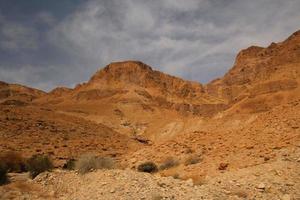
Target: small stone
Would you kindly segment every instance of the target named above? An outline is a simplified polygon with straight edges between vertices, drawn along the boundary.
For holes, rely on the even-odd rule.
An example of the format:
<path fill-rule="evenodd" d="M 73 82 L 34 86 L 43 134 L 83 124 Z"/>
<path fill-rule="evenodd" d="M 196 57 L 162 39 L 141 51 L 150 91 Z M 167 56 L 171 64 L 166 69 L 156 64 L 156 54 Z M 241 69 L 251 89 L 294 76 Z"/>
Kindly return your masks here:
<path fill-rule="evenodd" d="M 254 176 L 258 177 L 259 176 L 262 174 L 258 173 L 254 173 Z"/>
<path fill-rule="evenodd" d="M 188 179 L 186 182 L 187 185 L 192 187 L 194 184 L 193 185 L 193 180 L 192 179 Z"/>
<path fill-rule="evenodd" d="M 226 170 L 228 166 L 228 163 L 220 163 L 219 167 L 217 168 L 220 170 Z"/>
<path fill-rule="evenodd" d="M 270 157 L 266 156 L 264 157 L 264 161 L 269 161 L 270 159 Z"/>
<path fill-rule="evenodd" d="M 231 191 L 225 190 L 224 189 L 224 193 L 228 195 L 231 194 Z"/>
<path fill-rule="evenodd" d="M 136 163 L 137 161 L 137 159 L 136 158 L 132 158 L 130 161 L 132 162 L 130 163 Z"/>
<path fill-rule="evenodd" d="M 284 185 L 289 186 L 293 186 L 296 185 L 292 182 L 288 182 Z"/>
<path fill-rule="evenodd" d="M 55 196 L 55 191 L 50 191 L 49 194 L 49 196 Z"/>
<path fill-rule="evenodd" d="M 266 187 L 264 183 L 260 183 L 257 187 L 258 189 L 265 190 L 265 186 Z"/>
<path fill-rule="evenodd" d="M 289 194 L 284 194 L 281 199 L 284 200 L 290 200 L 291 198 Z"/>
<path fill-rule="evenodd" d="M 275 170 L 275 175 L 280 176 L 282 175 L 282 172 L 278 170 Z"/>

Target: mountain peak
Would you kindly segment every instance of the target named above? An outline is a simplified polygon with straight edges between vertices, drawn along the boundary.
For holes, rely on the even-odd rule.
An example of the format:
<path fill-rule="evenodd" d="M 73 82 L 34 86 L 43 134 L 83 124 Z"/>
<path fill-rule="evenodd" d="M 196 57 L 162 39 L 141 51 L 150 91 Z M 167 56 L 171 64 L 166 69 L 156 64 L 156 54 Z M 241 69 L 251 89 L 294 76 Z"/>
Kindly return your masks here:
<path fill-rule="evenodd" d="M 298 38 L 296 39 L 300 38 L 300 30 L 299 30 L 295 32 L 285 40 L 287 41 L 292 40 L 296 38 Z"/>
<path fill-rule="evenodd" d="M 107 71 L 115 70 L 119 68 L 126 68 L 127 70 L 136 69 L 144 70 L 148 71 L 152 71 L 152 68 L 144 63 L 140 61 L 130 60 L 125 61 L 113 62 L 108 65 L 103 69 Z"/>
<path fill-rule="evenodd" d="M 95 73 L 90 80 L 89 83 L 99 82 L 100 80 L 104 80 L 109 82 L 113 81 L 130 82 L 135 82 L 139 80 L 148 74 L 153 72 L 152 68 L 144 63 L 139 61 L 135 61 L 129 60 L 128 61 L 114 62 L 111 63 L 106 66 Z"/>
<path fill-rule="evenodd" d="M 135 73 L 140 72 L 148 72 L 153 71 L 151 67 L 140 61 L 128 60 L 126 61 L 112 62 L 106 66 L 102 69 L 97 72 L 96 75 L 98 74 L 105 73 L 105 74 L 109 73 L 113 75 L 119 75 L 120 72 L 126 73 L 130 73 L 135 72 Z"/>
<path fill-rule="evenodd" d="M 151 96 L 161 96 L 161 98 L 173 97 L 173 101 L 175 97 L 176 98 L 182 100 L 182 98 L 189 98 L 202 97 L 203 87 L 200 83 L 189 81 L 184 80 L 180 78 L 166 74 L 162 72 L 154 70 L 151 67 L 144 63 L 139 61 L 124 61 L 120 62 L 113 62 L 109 64 L 95 73 L 90 80 L 85 84 L 78 85 L 75 89 L 82 92 L 90 91 L 90 93 L 98 93 L 94 96 L 104 93 L 111 93 L 112 91 L 118 93 L 126 91 L 126 95 L 130 91 L 135 94 L 137 90 L 139 96 L 147 94 L 143 91 L 151 92 Z"/>

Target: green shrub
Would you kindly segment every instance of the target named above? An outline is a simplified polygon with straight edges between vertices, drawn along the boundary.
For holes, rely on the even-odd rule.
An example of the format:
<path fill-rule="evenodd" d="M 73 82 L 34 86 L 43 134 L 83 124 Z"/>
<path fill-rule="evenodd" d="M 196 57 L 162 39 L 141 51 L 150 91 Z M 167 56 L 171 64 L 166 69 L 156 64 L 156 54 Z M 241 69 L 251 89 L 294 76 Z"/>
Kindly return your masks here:
<path fill-rule="evenodd" d="M 152 162 L 148 161 L 148 162 L 143 163 L 138 166 L 138 171 L 141 172 L 153 173 L 158 171 L 158 168 L 156 164 Z"/>
<path fill-rule="evenodd" d="M 179 165 L 179 161 L 174 159 L 173 157 L 169 157 L 167 158 L 166 158 L 164 162 L 160 165 L 159 169 L 162 170 L 168 169 Z"/>
<path fill-rule="evenodd" d="M 114 166 L 114 161 L 112 158 L 108 157 L 100 157 L 90 154 L 86 154 L 84 155 L 83 155 L 76 161 L 75 166 L 79 173 L 83 174 L 88 172 L 94 169 L 112 169 Z"/>
<path fill-rule="evenodd" d="M 30 158 L 27 161 L 27 168 L 30 173 L 31 178 L 34 178 L 39 174 L 45 171 L 50 171 L 53 167 L 53 165 L 51 161 L 48 156 L 39 154 L 38 155 L 34 155 Z"/>
<path fill-rule="evenodd" d="M 0 155 L 0 157 L 1 165 L 6 168 L 7 171 L 10 172 L 22 172 L 26 171 L 26 167 L 25 160 L 19 153 L 13 152 L 7 152 Z"/>
<path fill-rule="evenodd" d="M 75 168 L 75 164 L 76 160 L 72 158 L 73 159 L 68 159 L 66 163 L 63 165 L 63 169 L 70 170 L 74 170 Z"/>

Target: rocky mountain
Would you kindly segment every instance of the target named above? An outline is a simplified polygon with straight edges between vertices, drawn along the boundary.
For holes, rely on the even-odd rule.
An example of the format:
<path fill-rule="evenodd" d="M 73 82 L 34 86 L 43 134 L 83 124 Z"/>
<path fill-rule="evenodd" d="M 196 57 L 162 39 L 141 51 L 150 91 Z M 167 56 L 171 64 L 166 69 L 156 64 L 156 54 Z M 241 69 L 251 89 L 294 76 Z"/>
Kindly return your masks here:
<path fill-rule="evenodd" d="M 37 89 L 31 88 L 17 84 L 11 84 L 0 81 L 0 103 L 6 105 L 25 105 L 32 101 L 45 95 L 46 93 L 42 91 Z"/>
<path fill-rule="evenodd" d="M 74 89 L 62 88 L 56 88 L 45 96 L 34 101 L 35 104 L 50 107 L 55 110 L 59 110 L 70 115 L 77 116 L 103 124 L 119 132 L 129 135 L 142 135 L 152 139 L 159 138 L 164 138 L 180 132 L 184 129 L 184 121 L 195 116 L 211 116 L 226 107 L 222 99 L 211 96 L 204 92 L 204 87 L 199 83 L 188 81 L 153 70 L 150 66 L 138 61 L 126 61 L 120 62 L 112 63 L 95 73 L 87 83 L 77 85 Z"/>
<path fill-rule="evenodd" d="M 110 99 L 110 102 L 115 102 L 116 104 L 120 102 L 127 103 L 134 103 L 142 105 L 149 110 L 164 108 L 181 112 L 188 112 L 201 115 L 211 114 L 216 108 L 223 106 L 223 100 L 210 96 L 204 92 L 204 88 L 200 83 L 188 81 L 153 70 L 151 67 L 139 61 L 125 61 L 112 63 L 95 73 L 87 83 L 77 85 L 74 89 L 58 88 L 54 89 L 45 99 L 56 104 L 63 104 L 67 100 L 75 103 Z M 61 101 L 57 101 L 57 97 L 61 97 L 65 97 Z M 200 107 L 205 104 L 207 108 Z"/>
<path fill-rule="evenodd" d="M 300 34 L 299 31 L 293 34 L 285 41 L 278 43 L 273 43 L 266 48 L 253 46 L 239 52 L 233 67 L 223 77 L 213 81 L 206 85 L 195 82 L 188 81 L 153 70 L 150 66 L 138 61 L 133 61 L 115 62 L 108 65 L 94 74 L 90 80 L 86 83 L 77 85 L 74 89 L 60 88 L 55 89 L 46 98 L 52 100 L 51 95 L 55 99 L 61 96 L 73 102 L 90 101 L 95 101 L 110 98 L 114 102 L 135 102 L 145 105 L 151 109 L 156 107 L 170 109 L 186 113 L 203 116 L 210 116 L 229 108 L 234 104 L 248 97 L 253 97 L 265 94 L 283 91 L 289 91 L 298 88 L 300 55 Z M 52 103 L 63 104 L 64 100 L 60 101 L 56 100 Z"/>
<path fill-rule="evenodd" d="M 241 51 L 237 56 L 233 67 L 224 76 L 205 85 L 185 80 L 156 71 L 149 66 L 139 61 L 114 62 L 96 72 L 90 80 L 73 88 L 59 87 L 48 93 L 23 86 L 0 82 L 0 152 L 17 152 L 26 157 L 36 154 L 46 154 L 53 160 L 55 167 L 61 167 L 70 159 L 78 159 L 81 154 L 90 153 L 103 157 L 109 157 L 116 161 L 116 170 L 98 170 L 82 175 L 69 171 L 57 169 L 52 172 L 41 173 L 34 181 L 28 181 L 26 174 L 10 174 L 11 184 L 0 187 L 0 199 L 45 199 L 90 199 L 95 197 L 101 199 L 189 199 L 193 198 L 212 199 L 299 199 L 300 127 L 300 30 L 282 42 L 272 44 L 265 48 L 253 46 Z M 158 172 L 154 175 L 135 172 L 139 165 L 152 160 L 159 168 Z"/>
<path fill-rule="evenodd" d="M 129 136 L 141 136 L 155 140 L 167 139 L 177 135 L 190 132 L 196 130 L 200 120 L 223 116 L 230 116 L 242 114 L 250 114 L 268 111 L 277 106 L 299 99 L 300 91 L 299 87 L 300 61 L 300 34 L 298 30 L 283 42 L 273 43 L 266 48 L 253 46 L 239 52 L 233 67 L 224 76 L 205 85 L 195 82 L 187 81 L 155 70 L 140 61 L 132 61 L 114 62 L 109 64 L 95 73 L 88 82 L 79 84 L 74 88 L 59 87 L 47 93 L 20 85 L 1 82 L 0 87 L 0 98 L 1 104 L 10 105 L 33 105 L 45 107 L 65 114 L 102 124 L 116 131 Z"/>
<path fill-rule="evenodd" d="M 257 112 L 269 110 L 272 107 L 299 97 L 300 58 L 300 31 L 297 31 L 284 41 L 277 43 L 273 43 L 266 48 L 253 46 L 241 51 L 237 56 L 233 67 L 221 78 L 213 81 L 205 86 L 207 93 L 216 97 L 226 100 L 231 107 L 237 104 L 242 107 L 241 112 Z"/>
<path fill-rule="evenodd" d="M 229 129 L 240 126 L 241 119 L 250 121 L 260 113 L 271 112 L 274 108 L 299 101 L 300 95 L 299 83 L 300 79 L 300 31 L 297 31 L 283 42 L 273 43 L 266 48 L 253 46 L 241 51 L 237 56 L 233 67 L 224 76 L 205 85 L 195 82 L 188 81 L 162 73 L 139 61 L 133 61 L 113 62 L 98 71 L 85 83 L 79 84 L 74 88 L 59 87 L 47 93 L 38 90 L 15 84 L 0 83 L 0 100 L 3 107 L 3 113 L 7 113 L 5 106 L 22 106 L 15 116 L 25 114 L 38 121 L 37 115 L 30 113 L 33 109 L 37 114 L 47 111 L 60 118 L 69 121 L 67 116 L 105 126 L 115 133 L 122 134 L 114 138 L 126 137 L 139 141 L 163 142 L 178 137 L 182 139 L 191 133 L 196 133 L 200 130 L 210 132 L 216 132 L 220 130 L 213 126 L 226 127 L 220 124 L 230 123 Z M 12 129 L 17 131 L 18 127 L 24 127 L 33 122 L 21 124 Z M 7 124 L 14 125 L 9 122 L 10 117 L 8 113 L 2 120 L 8 119 Z M 12 111 L 13 114 L 17 109 L 11 107 Z M 28 108 L 22 107 L 29 104 Z M 235 124 L 231 123 L 236 120 Z"/>
<path fill-rule="evenodd" d="M 205 85 L 195 82 L 188 81 L 154 70 L 149 66 L 139 61 L 127 61 L 111 63 L 94 74 L 88 82 L 77 85 L 74 89 L 64 88 L 57 88 L 42 97 L 35 100 L 35 104 L 52 107 L 54 109 L 101 123 L 117 131 L 131 135 L 144 135 L 153 139 L 172 136 L 190 130 L 185 126 L 194 127 L 194 119 L 239 114 L 248 114 L 268 111 L 274 107 L 298 99 L 300 92 L 299 86 L 300 62 L 300 34 L 298 30 L 283 42 L 273 43 L 266 48 L 253 46 L 239 52 L 233 67 L 224 76 Z"/>

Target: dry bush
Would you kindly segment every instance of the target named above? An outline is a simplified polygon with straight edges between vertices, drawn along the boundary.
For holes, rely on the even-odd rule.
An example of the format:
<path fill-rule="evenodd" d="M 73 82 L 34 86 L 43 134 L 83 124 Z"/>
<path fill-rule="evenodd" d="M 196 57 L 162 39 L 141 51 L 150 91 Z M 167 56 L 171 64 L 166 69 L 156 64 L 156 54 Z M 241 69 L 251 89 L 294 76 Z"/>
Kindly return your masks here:
<path fill-rule="evenodd" d="M 33 156 L 27 160 L 27 168 L 30 173 L 31 178 L 34 178 L 39 174 L 45 171 L 50 171 L 53 167 L 53 165 L 51 161 L 48 156 L 39 154 Z"/>
<path fill-rule="evenodd" d="M 173 158 L 173 157 L 170 157 L 166 158 L 160 166 L 159 169 L 162 170 L 168 169 L 179 165 L 179 161 Z"/>
<path fill-rule="evenodd" d="M 0 157 L 0 161 L 2 166 L 5 167 L 8 172 L 22 172 L 26 171 L 26 167 L 25 160 L 19 153 L 13 152 L 5 152 L 7 153 L 3 153 Z"/>
<path fill-rule="evenodd" d="M 158 171 L 158 168 L 156 164 L 150 161 L 143 163 L 138 166 L 138 171 L 141 172 L 153 173 Z"/>
<path fill-rule="evenodd" d="M 70 160 L 69 158 L 63 166 L 63 169 L 70 170 L 74 170 L 75 168 L 75 166 L 76 160 L 72 158 Z"/>
<path fill-rule="evenodd" d="M 176 173 L 171 176 L 175 179 L 180 179 L 180 175 L 177 173 Z"/>
<path fill-rule="evenodd" d="M 114 166 L 114 161 L 112 158 L 108 157 L 98 157 L 94 155 L 90 154 L 87 154 L 83 155 L 76 161 L 75 166 L 79 173 L 83 174 L 88 172 L 94 169 L 112 169 Z"/>
<path fill-rule="evenodd" d="M 7 171 L 6 167 L 0 164 L 0 185 L 2 185 L 8 182 Z"/>
<path fill-rule="evenodd" d="M 188 156 L 184 163 L 184 165 L 188 166 L 186 165 L 191 165 L 199 163 L 201 160 L 202 162 L 202 157 L 196 154 L 192 154 L 194 155 L 190 155 L 189 158 Z"/>

